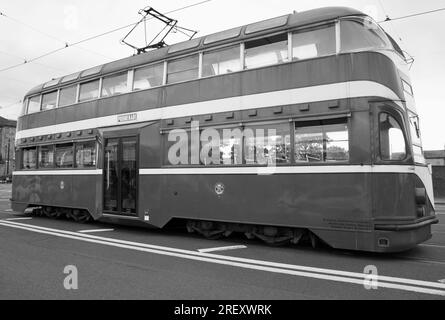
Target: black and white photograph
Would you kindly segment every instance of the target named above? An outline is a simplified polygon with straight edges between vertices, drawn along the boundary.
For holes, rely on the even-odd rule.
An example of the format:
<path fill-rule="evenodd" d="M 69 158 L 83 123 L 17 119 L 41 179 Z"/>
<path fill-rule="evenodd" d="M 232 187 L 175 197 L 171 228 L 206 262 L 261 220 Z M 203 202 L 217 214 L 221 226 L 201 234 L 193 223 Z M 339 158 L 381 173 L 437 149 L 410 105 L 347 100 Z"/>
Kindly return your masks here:
<path fill-rule="evenodd" d="M 116 301 L 143 300 L 159 319 L 282 318 L 296 312 L 294 303 L 311 300 L 352 301 L 363 300 L 445 300 L 445 27 L 445 4 L 443 0 L 410 1 L 394 0 L 132 0 L 0 0 L 0 301 Z"/>

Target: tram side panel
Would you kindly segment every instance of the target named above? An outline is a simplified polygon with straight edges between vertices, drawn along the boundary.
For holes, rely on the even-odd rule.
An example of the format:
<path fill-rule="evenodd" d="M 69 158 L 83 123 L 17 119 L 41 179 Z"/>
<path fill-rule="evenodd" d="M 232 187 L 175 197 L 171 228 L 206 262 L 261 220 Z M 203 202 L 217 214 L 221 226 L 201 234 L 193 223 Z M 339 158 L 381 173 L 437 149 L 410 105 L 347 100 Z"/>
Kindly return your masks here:
<path fill-rule="evenodd" d="M 167 223 L 171 217 L 179 217 L 184 219 L 216 221 L 257 225 L 265 225 L 302 228 L 336 228 L 343 223 L 351 223 L 355 224 L 363 222 L 370 223 L 370 199 L 368 191 L 370 180 L 368 174 L 319 174 L 315 173 L 301 174 L 251 175 L 202 175 L 198 173 L 187 175 L 166 175 L 162 177 L 163 189 L 161 197 L 161 210 L 162 222 Z M 224 192 L 220 194 L 216 186 L 224 186 Z M 151 179 L 145 176 L 141 179 Z"/>
<path fill-rule="evenodd" d="M 95 175 L 73 175 L 68 174 L 64 175 L 15 175 L 14 178 L 12 194 L 12 210 L 22 212 L 29 206 L 47 206 L 65 208 L 69 208 L 84 209 L 89 211 L 93 218 L 97 218 L 96 202 L 97 198 L 97 187 L 99 178 Z"/>
<path fill-rule="evenodd" d="M 161 195 L 163 191 L 162 176 L 158 174 L 151 175 L 139 174 L 138 187 L 138 215 L 141 220 L 153 226 L 159 227 L 163 226 L 163 216 L 160 214 L 161 210 Z M 160 131 L 160 123 L 158 122 L 141 129 L 139 135 L 139 168 L 142 173 L 144 169 L 153 170 L 160 170 L 162 158 L 161 160 L 162 147 Z"/>

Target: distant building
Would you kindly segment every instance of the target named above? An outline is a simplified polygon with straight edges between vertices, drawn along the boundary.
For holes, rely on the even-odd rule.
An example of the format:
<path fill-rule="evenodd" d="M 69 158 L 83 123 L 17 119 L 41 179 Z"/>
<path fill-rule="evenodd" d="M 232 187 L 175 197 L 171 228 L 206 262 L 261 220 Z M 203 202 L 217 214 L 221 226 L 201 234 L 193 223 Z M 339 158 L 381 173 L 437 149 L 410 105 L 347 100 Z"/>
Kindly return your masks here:
<path fill-rule="evenodd" d="M 7 176 L 11 176 L 13 171 L 15 170 L 15 145 L 16 125 L 16 121 L 10 120 L 0 117 L 0 178 Z"/>
<path fill-rule="evenodd" d="M 436 201 L 443 202 L 445 201 L 445 150 L 441 150 L 437 151 L 426 151 L 424 152 L 427 163 L 432 165 L 433 177 L 434 192 L 436 199 Z"/>
<path fill-rule="evenodd" d="M 441 150 L 437 151 L 425 151 L 425 156 L 427 163 L 432 165 L 435 166 L 445 166 L 445 150 Z"/>

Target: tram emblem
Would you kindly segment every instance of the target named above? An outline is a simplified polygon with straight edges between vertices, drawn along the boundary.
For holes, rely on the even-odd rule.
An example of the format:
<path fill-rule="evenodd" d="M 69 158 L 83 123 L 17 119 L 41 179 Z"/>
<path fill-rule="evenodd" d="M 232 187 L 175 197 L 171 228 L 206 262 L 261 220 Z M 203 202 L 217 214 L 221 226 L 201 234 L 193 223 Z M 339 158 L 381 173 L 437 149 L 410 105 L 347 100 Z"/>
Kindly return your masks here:
<path fill-rule="evenodd" d="M 217 183 L 215 186 L 215 193 L 218 195 L 222 195 L 224 193 L 225 189 L 225 188 L 224 184 L 220 183 Z"/>

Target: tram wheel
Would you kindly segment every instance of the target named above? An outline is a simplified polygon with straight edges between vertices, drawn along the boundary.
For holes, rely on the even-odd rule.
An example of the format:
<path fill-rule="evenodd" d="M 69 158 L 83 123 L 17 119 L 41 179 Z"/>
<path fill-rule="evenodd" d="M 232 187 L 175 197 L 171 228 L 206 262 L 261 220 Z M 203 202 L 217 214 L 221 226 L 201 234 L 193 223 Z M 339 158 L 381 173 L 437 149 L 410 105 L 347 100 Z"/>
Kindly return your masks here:
<path fill-rule="evenodd" d="M 43 214 L 47 217 L 53 219 L 60 217 L 61 213 L 59 212 L 54 208 L 48 207 L 44 207 L 43 210 Z"/>
<path fill-rule="evenodd" d="M 75 221 L 79 223 L 85 223 L 89 221 L 91 217 L 90 216 L 87 211 L 81 210 L 72 210 L 71 214 L 70 215 L 73 219 Z"/>
<path fill-rule="evenodd" d="M 309 236 L 311 245 L 314 249 L 318 247 L 319 246 L 319 242 L 318 238 L 314 233 L 310 232 Z"/>
<path fill-rule="evenodd" d="M 221 239 L 224 235 L 228 236 L 232 233 L 227 231 L 223 229 L 219 229 L 217 225 L 215 223 L 206 221 L 188 221 L 187 224 L 187 229 L 189 233 L 197 232 L 205 238 L 209 240 L 216 240 Z"/>

